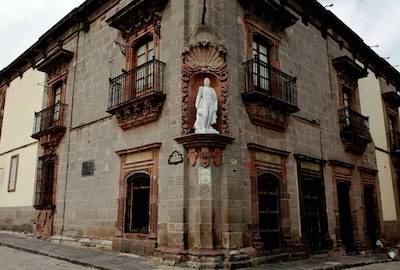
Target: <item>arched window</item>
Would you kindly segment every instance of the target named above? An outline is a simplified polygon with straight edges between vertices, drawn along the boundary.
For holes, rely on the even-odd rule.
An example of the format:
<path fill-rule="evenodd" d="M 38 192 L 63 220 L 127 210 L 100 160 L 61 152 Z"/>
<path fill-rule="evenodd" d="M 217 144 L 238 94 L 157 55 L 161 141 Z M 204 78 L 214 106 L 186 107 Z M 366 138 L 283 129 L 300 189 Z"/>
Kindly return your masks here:
<path fill-rule="evenodd" d="M 126 200 L 125 215 L 125 233 L 149 233 L 149 222 L 150 200 L 150 176 L 145 173 L 136 173 L 127 178 Z"/>
<path fill-rule="evenodd" d="M 268 173 L 263 173 L 258 176 L 258 200 L 259 208 L 259 223 L 260 235 L 265 247 L 267 254 L 277 254 L 281 252 L 281 230 L 280 217 L 279 194 L 279 179 L 273 175 Z"/>

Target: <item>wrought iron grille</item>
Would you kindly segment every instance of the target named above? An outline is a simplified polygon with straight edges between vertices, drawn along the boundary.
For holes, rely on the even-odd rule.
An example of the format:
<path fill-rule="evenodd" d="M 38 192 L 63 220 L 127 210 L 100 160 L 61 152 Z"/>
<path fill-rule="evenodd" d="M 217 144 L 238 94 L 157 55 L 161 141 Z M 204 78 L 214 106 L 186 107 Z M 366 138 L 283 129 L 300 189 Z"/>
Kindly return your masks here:
<path fill-rule="evenodd" d="M 108 109 L 111 109 L 117 107 L 142 96 L 155 92 L 162 92 L 162 87 L 163 83 L 162 78 L 164 63 L 158 60 L 154 59 L 150 61 L 118 76 L 110 80 L 109 100 Z"/>
<path fill-rule="evenodd" d="M 37 174 L 34 203 L 34 207 L 38 209 L 49 208 L 54 208 L 54 200 L 53 200 L 55 176 L 57 165 L 57 156 L 53 154 L 39 157 L 38 161 Z"/>
<path fill-rule="evenodd" d="M 150 175 L 143 173 L 137 173 L 127 178 L 127 186 L 125 214 L 125 233 L 142 233 L 146 234 L 149 232 L 150 192 Z"/>
<path fill-rule="evenodd" d="M 278 187 L 279 180 L 267 174 L 263 174 L 258 177 L 258 193 L 259 215 L 259 219 L 260 235 L 264 245 L 267 254 L 270 255 L 279 254 L 281 251 L 281 230 L 279 204 L 279 185 Z"/>
<path fill-rule="evenodd" d="M 342 130 L 342 134 L 344 132 L 350 132 L 359 136 L 366 138 L 366 139 L 370 139 L 371 137 L 369 129 L 369 118 L 358 113 L 354 111 L 350 108 L 347 108 L 339 110 L 339 122 L 341 126 Z"/>
<path fill-rule="evenodd" d="M 41 134 L 45 133 L 53 129 L 58 128 L 64 128 L 64 116 L 67 105 L 62 103 L 58 102 L 57 103 L 39 112 L 35 113 L 32 137 L 37 138 L 41 136 Z"/>
<path fill-rule="evenodd" d="M 400 153 L 400 132 L 393 132 L 388 134 L 390 144 L 390 148 L 391 152 L 396 153 Z"/>
<path fill-rule="evenodd" d="M 255 91 L 261 92 L 270 98 L 283 102 L 290 105 L 297 106 L 297 93 L 296 78 L 290 76 L 286 74 L 264 62 L 256 58 L 254 58 L 244 63 L 245 67 L 246 79 L 246 91 L 247 93 Z"/>

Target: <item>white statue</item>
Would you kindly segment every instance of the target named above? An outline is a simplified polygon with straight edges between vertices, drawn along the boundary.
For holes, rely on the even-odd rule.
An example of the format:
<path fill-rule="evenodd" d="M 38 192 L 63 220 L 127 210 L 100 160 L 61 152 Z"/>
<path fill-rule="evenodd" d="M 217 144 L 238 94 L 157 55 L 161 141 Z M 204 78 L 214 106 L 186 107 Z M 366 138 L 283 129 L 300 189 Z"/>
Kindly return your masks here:
<path fill-rule="evenodd" d="M 218 134 L 219 132 L 211 126 L 217 122 L 218 101 L 217 96 L 214 88 L 210 87 L 210 79 L 205 77 L 204 82 L 204 86 L 200 86 L 197 96 L 195 106 L 197 110 L 196 119 L 194 126 L 196 134 L 207 134 L 205 133 Z"/>

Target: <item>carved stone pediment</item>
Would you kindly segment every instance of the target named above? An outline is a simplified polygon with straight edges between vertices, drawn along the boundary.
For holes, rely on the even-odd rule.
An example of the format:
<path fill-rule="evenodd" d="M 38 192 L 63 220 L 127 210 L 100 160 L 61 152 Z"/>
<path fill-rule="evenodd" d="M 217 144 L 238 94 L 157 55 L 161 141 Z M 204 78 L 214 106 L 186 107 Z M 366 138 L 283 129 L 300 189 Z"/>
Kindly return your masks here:
<path fill-rule="evenodd" d="M 368 73 L 364 68 L 359 65 L 353 60 L 347 56 L 341 56 L 343 57 L 339 57 L 332 60 L 332 63 L 336 70 L 340 81 L 351 89 L 354 89 L 357 85 L 357 83 L 358 79 L 366 77 Z"/>
<path fill-rule="evenodd" d="M 195 115 L 194 100 L 195 92 L 198 88 L 198 83 L 202 81 L 205 77 L 211 78 L 211 84 L 215 89 L 217 93 L 218 99 L 217 126 L 215 128 L 222 134 L 229 134 L 228 121 L 228 67 L 226 61 L 226 49 L 223 45 L 218 43 L 216 34 L 211 31 L 208 26 L 198 25 L 194 32 L 189 38 L 189 42 L 182 54 L 182 134 L 188 134 L 192 132 Z"/>
<path fill-rule="evenodd" d="M 296 23 L 298 19 L 291 13 L 282 5 L 273 0 L 256 0 L 252 1 L 246 0 L 239 0 L 240 4 L 244 7 L 245 11 L 245 18 L 255 21 L 259 22 L 274 32 L 280 32 Z"/>
<path fill-rule="evenodd" d="M 44 72 L 51 76 L 54 73 L 60 72 L 60 70 L 62 70 L 66 69 L 68 64 L 71 60 L 73 57 L 74 53 L 68 50 L 59 47 L 52 52 L 44 58 L 42 62 L 41 62 L 36 66 L 37 70 Z"/>
<path fill-rule="evenodd" d="M 136 30 L 146 26 L 146 25 L 153 24 L 155 28 L 158 35 L 160 34 L 161 18 L 161 12 L 164 7 L 168 2 L 168 0 L 135 0 L 119 11 L 106 21 L 110 26 L 119 30 L 123 33 L 125 37 L 133 34 Z"/>

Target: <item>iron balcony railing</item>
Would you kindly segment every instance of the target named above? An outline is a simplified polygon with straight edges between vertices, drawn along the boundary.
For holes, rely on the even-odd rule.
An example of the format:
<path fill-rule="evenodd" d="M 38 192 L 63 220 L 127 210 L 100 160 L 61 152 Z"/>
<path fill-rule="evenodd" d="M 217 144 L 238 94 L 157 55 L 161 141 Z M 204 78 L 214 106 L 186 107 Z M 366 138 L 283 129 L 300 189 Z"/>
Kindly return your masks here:
<path fill-rule="evenodd" d="M 45 155 L 38 158 L 37 173 L 35 193 L 34 202 L 34 207 L 37 209 L 41 209 L 54 208 L 54 189 L 55 177 L 57 169 L 57 157 L 54 153 L 49 155 Z"/>
<path fill-rule="evenodd" d="M 62 103 L 58 102 L 57 103 L 39 112 L 35 112 L 35 115 L 33 128 L 32 137 L 36 139 L 40 138 L 42 135 L 47 133 L 55 129 L 61 128 L 65 128 L 64 123 L 64 117 L 67 105 Z"/>
<path fill-rule="evenodd" d="M 388 134 L 390 145 L 390 150 L 393 154 L 394 153 L 400 154 L 400 132 L 396 131 L 392 133 L 390 133 Z"/>
<path fill-rule="evenodd" d="M 162 74 L 165 64 L 158 60 L 154 59 L 150 61 L 118 76 L 110 80 L 109 100 L 108 109 L 109 110 L 129 102 L 143 96 L 153 93 L 161 93 L 163 88 Z"/>
<path fill-rule="evenodd" d="M 296 78 L 284 73 L 283 72 L 256 58 L 254 58 L 244 63 L 245 67 L 246 79 L 246 93 L 256 92 L 260 92 L 269 98 L 276 100 L 283 103 L 297 107 L 297 93 Z"/>
<path fill-rule="evenodd" d="M 369 126 L 369 118 L 358 113 L 354 111 L 350 108 L 347 108 L 339 110 L 339 124 L 341 125 L 341 129 L 342 135 L 353 134 L 351 135 L 356 135 L 357 137 L 361 137 L 367 140 L 371 140 L 371 138 Z"/>

